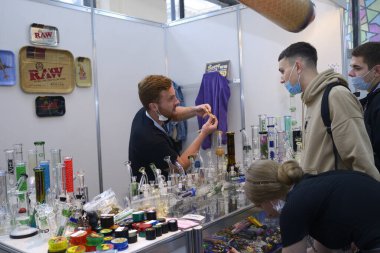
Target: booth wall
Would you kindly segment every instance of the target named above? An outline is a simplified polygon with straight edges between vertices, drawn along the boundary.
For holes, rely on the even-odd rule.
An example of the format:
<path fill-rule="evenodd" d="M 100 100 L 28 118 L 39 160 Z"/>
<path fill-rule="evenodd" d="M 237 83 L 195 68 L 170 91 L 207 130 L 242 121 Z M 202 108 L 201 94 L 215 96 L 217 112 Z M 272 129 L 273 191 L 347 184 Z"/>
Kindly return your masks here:
<path fill-rule="evenodd" d="M 142 80 L 146 75 L 153 74 L 165 74 L 164 35 L 164 28 L 100 15 L 96 15 L 94 23 L 98 72 L 99 102 L 100 130 L 102 153 L 103 189 L 112 188 L 120 198 L 126 196 L 127 190 L 127 185 L 130 183 L 124 162 L 129 160 L 128 155 L 130 132 L 132 121 L 136 113 L 142 106 L 138 96 L 138 82 Z"/>
<path fill-rule="evenodd" d="M 94 93 L 93 88 L 75 88 L 71 94 L 28 94 L 23 92 L 20 86 L 18 53 L 21 48 L 30 44 L 29 38 L 30 31 L 29 27 L 33 22 L 58 27 L 60 38 L 58 49 L 68 50 L 76 57 L 80 56 L 92 59 L 91 15 L 87 12 L 23 0 L 2 0 L 0 11 L 0 49 L 13 51 L 16 56 L 16 70 L 17 76 L 16 85 L 8 87 L 0 85 L 0 114 L 2 118 L 0 125 L 0 168 L 6 169 L 5 155 L 2 151 L 7 148 L 12 148 L 13 144 L 22 143 L 24 151 L 24 160 L 27 160 L 27 150 L 34 148 L 34 141 L 43 140 L 45 144 L 46 159 L 50 159 L 50 148 L 58 148 L 62 149 L 62 156 L 72 156 L 75 172 L 82 168 L 86 173 L 86 179 L 89 186 L 89 195 L 93 196 L 99 192 L 98 163 L 96 140 Z M 37 96 L 45 96 L 48 95 L 61 95 L 65 98 L 66 106 L 66 114 L 61 117 L 54 117 L 40 118 L 36 116 L 35 107 L 35 100 Z"/>
<path fill-rule="evenodd" d="M 233 79 L 239 79 L 239 51 L 237 27 L 237 16 L 236 12 L 231 12 L 220 15 L 208 17 L 190 22 L 169 26 L 167 29 L 167 44 L 168 74 L 177 84 L 181 86 L 185 99 L 186 106 L 194 106 L 199 90 L 203 75 L 205 72 L 206 63 L 230 60 L 230 69 L 228 79 L 231 81 L 229 85 L 231 93 L 228 105 L 228 129 L 235 132 L 236 150 L 237 157 L 241 156 L 241 150 L 239 145 L 241 138 L 239 132 L 241 128 L 240 97 L 240 83 L 233 83 Z M 197 134 L 198 126 L 197 118 L 188 119 L 188 137 L 184 145 L 187 146 L 192 142 Z M 203 151 L 203 158 L 205 156 Z"/>
<path fill-rule="evenodd" d="M 342 68 L 342 46 L 343 40 L 341 32 L 342 22 L 340 17 L 341 9 L 331 2 L 321 1 L 314 1 L 316 14 L 315 20 L 305 29 L 298 33 L 289 33 L 252 10 L 247 8 L 242 11 L 242 33 L 243 57 L 242 80 L 244 84 L 246 128 L 254 124 L 258 125 L 258 114 L 265 114 L 275 116 L 279 116 L 290 115 L 289 107 L 290 97 L 288 92 L 280 82 L 280 74 L 278 70 L 278 56 L 286 47 L 295 42 L 304 41 L 311 43 L 317 49 L 318 55 L 318 71 L 323 71 L 331 67 L 340 73 Z M 298 126 L 301 126 L 302 108 L 300 95 L 296 95 L 295 99 L 297 107 L 296 116 L 297 116 Z"/>
<path fill-rule="evenodd" d="M 286 32 L 250 9 L 227 12 L 217 15 L 172 24 L 165 28 L 127 19 L 117 18 L 94 14 L 94 45 L 92 37 L 91 13 L 25 0 L 3 0 L 0 12 L 0 49 L 11 50 L 17 55 L 20 48 L 29 44 L 29 27 L 31 23 L 39 23 L 56 26 L 60 33 L 60 43 L 58 48 L 71 51 L 75 57 L 82 56 L 92 59 L 93 67 L 97 71 L 93 79 L 98 81 L 90 88 L 75 88 L 71 94 L 63 94 L 66 100 L 66 114 L 62 117 L 38 118 L 35 113 L 34 101 L 37 96 L 47 94 L 26 94 L 21 89 L 17 72 L 17 85 L 9 87 L 0 87 L 0 114 L 3 118 L 0 125 L 0 151 L 8 148 L 17 143 L 24 143 L 24 159 L 26 159 L 26 151 L 34 147 L 33 142 L 37 140 L 45 140 L 47 153 L 52 148 L 61 148 L 63 156 L 70 155 L 74 157 L 74 170 L 83 169 L 86 173 L 86 183 L 89 187 L 90 198 L 99 193 L 97 134 L 97 123 L 100 128 L 101 160 L 103 189 L 112 188 L 120 198 L 126 196 L 128 183 L 127 172 L 123 162 L 128 160 L 128 148 L 131 124 L 134 116 L 141 104 L 138 98 L 137 83 L 148 74 L 166 74 L 182 87 L 186 105 L 193 105 L 199 89 L 206 63 L 227 60 L 231 60 L 228 80 L 240 79 L 240 83 L 230 83 L 231 97 L 229 101 L 228 118 L 229 130 L 235 132 L 236 153 L 237 161 L 241 163 L 241 136 L 239 132 L 242 127 L 241 113 L 240 84 L 244 89 L 245 127 L 249 129 L 250 125 L 257 124 L 258 114 L 265 113 L 269 115 L 280 116 L 289 114 L 289 95 L 280 82 L 277 59 L 280 52 L 291 43 L 302 40 L 312 43 L 319 52 L 319 71 L 334 65 L 340 72 L 342 59 L 342 46 L 340 9 L 326 1 L 316 1 L 316 20 L 302 32 L 297 34 Z M 189 120 L 188 140 L 185 147 L 194 139 L 198 126 L 196 118 Z M 297 119 L 301 122 L 301 103 L 298 95 Z M 242 32 L 241 48 L 238 40 L 239 24 L 239 15 Z M 4 153 L 0 158 L 0 168 L 6 168 Z M 95 107 L 96 103 L 99 107 L 99 120 L 97 121 Z M 239 63 L 239 49 L 242 49 L 242 64 Z M 96 86 L 98 90 L 98 97 L 94 96 Z M 18 60 L 16 56 L 16 68 L 18 72 Z M 93 49 L 97 58 L 93 60 Z"/>
<path fill-rule="evenodd" d="M 182 87 L 187 105 L 193 105 L 199 89 L 206 63 L 225 60 L 231 60 L 231 70 L 228 78 L 231 80 L 240 78 L 241 84 L 230 83 L 231 97 L 228 106 L 228 121 L 229 131 L 235 131 L 236 161 L 242 163 L 242 140 L 239 130 L 245 127 L 250 138 L 250 126 L 258 123 L 258 115 L 279 116 L 290 115 L 289 106 L 290 101 L 289 94 L 280 81 L 277 59 L 282 50 L 292 43 L 305 40 L 315 46 L 319 54 L 318 69 L 322 71 L 333 66 L 340 73 L 342 66 L 342 58 L 341 9 L 331 2 L 325 0 L 313 1 L 316 5 L 316 18 L 305 30 L 299 33 L 287 32 L 249 8 L 203 18 L 187 22 L 182 21 L 172 23 L 167 30 L 168 40 L 167 44 L 168 70 L 169 76 Z M 193 140 L 198 129 L 197 119 L 188 119 L 189 131 L 186 146 Z M 296 95 L 295 100 L 297 106 L 296 117 L 299 128 L 301 125 L 302 107 L 300 96 Z M 245 126 L 241 126 L 241 112 L 240 85 L 243 86 L 244 94 Z M 238 32 L 241 27 L 241 42 L 242 64 L 239 64 L 239 47 Z M 240 26 L 237 20 L 237 15 L 240 15 Z"/>

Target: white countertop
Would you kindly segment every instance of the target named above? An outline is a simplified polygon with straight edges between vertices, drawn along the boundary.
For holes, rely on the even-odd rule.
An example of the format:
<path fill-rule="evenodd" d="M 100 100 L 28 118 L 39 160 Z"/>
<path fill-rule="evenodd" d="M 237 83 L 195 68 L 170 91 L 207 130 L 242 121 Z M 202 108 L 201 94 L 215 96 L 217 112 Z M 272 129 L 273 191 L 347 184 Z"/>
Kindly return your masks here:
<path fill-rule="evenodd" d="M 0 236 L 0 252 L 4 252 L 1 250 L 8 250 L 10 249 L 17 252 L 24 253 L 44 253 L 48 251 L 48 239 L 43 239 L 38 235 L 31 237 L 23 239 L 12 239 L 7 235 L 3 235 L 5 236 Z M 177 231 L 175 232 L 169 232 L 155 239 L 150 241 L 145 239 L 146 238 L 138 237 L 137 243 L 129 244 L 128 249 L 122 252 L 133 252 L 143 248 L 159 242 L 178 234 L 183 233 L 182 231 Z"/>

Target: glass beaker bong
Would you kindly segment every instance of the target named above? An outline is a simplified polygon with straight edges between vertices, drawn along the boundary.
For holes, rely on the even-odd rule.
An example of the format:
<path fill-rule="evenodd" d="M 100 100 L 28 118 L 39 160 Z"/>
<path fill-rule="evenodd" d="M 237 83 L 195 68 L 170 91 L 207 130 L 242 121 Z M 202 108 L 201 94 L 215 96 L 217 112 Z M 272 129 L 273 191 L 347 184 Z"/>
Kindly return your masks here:
<path fill-rule="evenodd" d="M 217 160 L 217 168 L 218 180 L 222 180 L 223 179 L 223 175 L 225 172 L 223 168 L 224 160 L 224 155 L 225 153 L 223 145 L 223 132 L 218 130 L 217 132 L 216 130 L 216 140 L 215 153 Z"/>
<path fill-rule="evenodd" d="M 227 166 L 227 172 L 229 172 L 233 170 L 237 173 L 239 173 L 238 169 L 236 165 L 235 156 L 235 144 L 234 137 L 235 133 L 233 132 L 227 132 L 227 159 L 228 157 Z"/>
<path fill-rule="evenodd" d="M 6 171 L 2 170 L 0 170 L 0 235 L 4 235 L 8 234 L 11 230 L 11 220 L 10 215 L 9 204 L 7 186 L 7 178 Z"/>
<path fill-rule="evenodd" d="M 176 160 L 174 164 L 173 164 L 170 158 L 170 156 L 166 156 L 165 158 L 164 156 L 164 160 L 168 165 L 169 170 L 168 177 L 168 181 L 171 181 L 172 186 L 177 185 L 182 181 L 183 181 L 183 177 L 185 177 L 185 172 L 182 166 Z"/>

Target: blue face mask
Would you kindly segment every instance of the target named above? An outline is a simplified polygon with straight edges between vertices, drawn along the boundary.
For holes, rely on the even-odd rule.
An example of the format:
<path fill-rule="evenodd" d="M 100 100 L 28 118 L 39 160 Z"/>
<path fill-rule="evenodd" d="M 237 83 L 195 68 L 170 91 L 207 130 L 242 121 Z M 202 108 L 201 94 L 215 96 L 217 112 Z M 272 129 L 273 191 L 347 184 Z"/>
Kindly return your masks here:
<path fill-rule="evenodd" d="M 363 90 L 369 90 L 371 86 L 371 84 L 373 80 L 369 83 L 365 81 L 364 82 L 364 77 L 369 73 L 370 73 L 372 69 L 365 74 L 366 75 L 361 76 L 351 77 L 350 80 L 351 84 L 356 88 L 354 89 Z"/>
<path fill-rule="evenodd" d="M 298 75 L 298 80 L 296 84 L 294 85 L 293 86 L 290 82 L 290 76 L 291 76 L 293 71 L 295 67 L 295 63 L 294 65 L 289 76 L 289 80 L 285 83 L 285 87 L 289 92 L 290 94 L 295 95 L 301 93 L 302 93 L 302 91 L 301 86 L 299 81 L 300 77 L 300 75 Z"/>

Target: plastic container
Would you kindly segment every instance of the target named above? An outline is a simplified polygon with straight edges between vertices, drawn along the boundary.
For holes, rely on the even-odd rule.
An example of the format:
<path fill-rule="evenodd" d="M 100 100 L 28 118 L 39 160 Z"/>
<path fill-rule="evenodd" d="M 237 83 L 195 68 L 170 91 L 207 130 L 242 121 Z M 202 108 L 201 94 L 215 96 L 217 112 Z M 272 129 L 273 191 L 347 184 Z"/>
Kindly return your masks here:
<path fill-rule="evenodd" d="M 53 237 L 49 239 L 48 244 L 48 252 L 51 253 L 65 253 L 68 247 L 68 242 L 65 236 L 58 236 L 57 237 Z"/>
<path fill-rule="evenodd" d="M 67 253 L 82 253 L 86 252 L 86 247 L 83 245 L 77 245 L 79 246 L 74 246 L 70 247 L 67 249 Z"/>
<path fill-rule="evenodd" d="M 70 245 L 74 245 L 72 246 L 79 245 L 85 245 L 87 241 L 87 238 L 86 240 L 88 233 L 85 231 L 79 230 L 70 235 Z"/>

